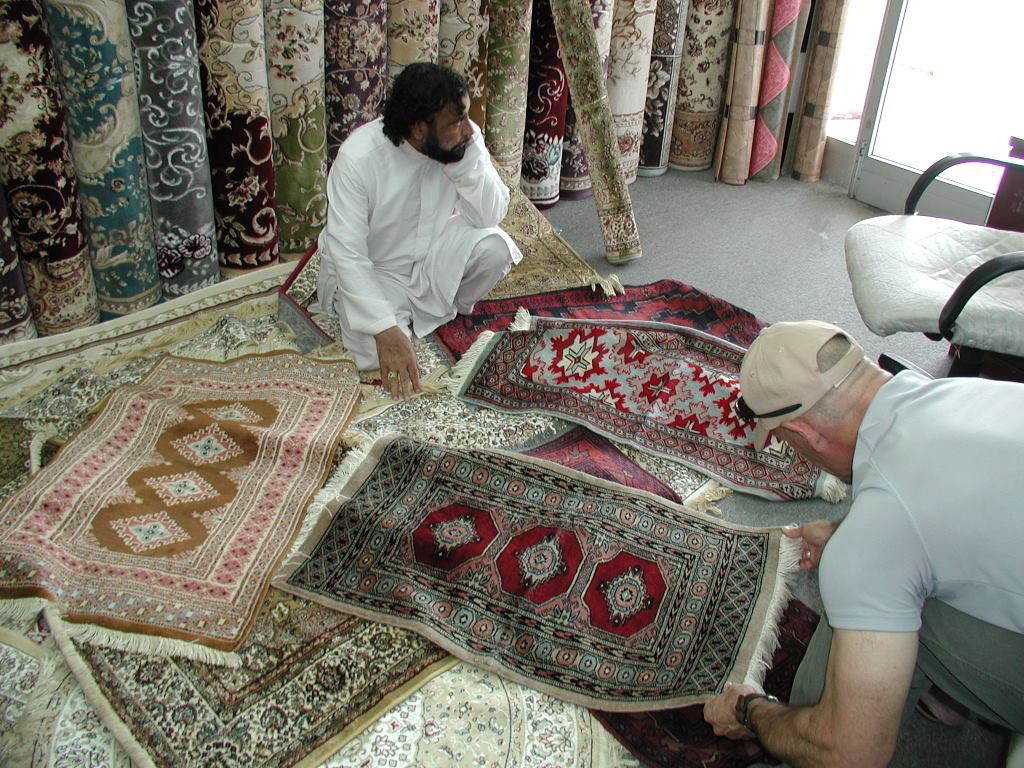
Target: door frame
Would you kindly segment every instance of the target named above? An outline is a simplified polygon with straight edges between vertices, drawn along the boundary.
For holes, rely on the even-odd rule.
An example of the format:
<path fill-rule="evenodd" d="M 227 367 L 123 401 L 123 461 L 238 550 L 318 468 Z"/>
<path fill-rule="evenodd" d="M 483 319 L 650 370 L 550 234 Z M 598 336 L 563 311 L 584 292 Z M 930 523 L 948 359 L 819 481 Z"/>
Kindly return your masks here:
<path fill-rule="evenodd" d="M 871 151 L 879 113 L 884 103 L 889 69 L 893 61 L 907 3 L 915 0 L 888 0 L 874 59 L 859 130 L 848 191 L 850 197 L 890 213 L 903 213 L 906 198 L 920 171 L 872 156 Z M 939 178 L 930 184 L 918 207 L 918 213 L 984 225 L 992 200 L 991 195 Z M 969 150 L 971 148 L 951 147 L 948 154 Z"/>

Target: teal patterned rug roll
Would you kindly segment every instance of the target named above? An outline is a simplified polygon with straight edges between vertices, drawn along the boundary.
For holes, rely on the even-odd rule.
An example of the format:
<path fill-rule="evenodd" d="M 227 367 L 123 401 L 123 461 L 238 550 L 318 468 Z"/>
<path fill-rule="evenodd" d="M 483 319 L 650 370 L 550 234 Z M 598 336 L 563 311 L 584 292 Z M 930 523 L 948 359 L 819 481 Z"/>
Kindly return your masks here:
<path fill-rule="evenodd" d="M 162 297 L 143 154 L 137 90 L 125 6 L 111 2 L 82 3 L 65 0 L 46 0 L 46 9 L 65 101 L 75 169 L 77 173 L 101 317 L 108 318 L 129 314 L 157 303 Z"/>

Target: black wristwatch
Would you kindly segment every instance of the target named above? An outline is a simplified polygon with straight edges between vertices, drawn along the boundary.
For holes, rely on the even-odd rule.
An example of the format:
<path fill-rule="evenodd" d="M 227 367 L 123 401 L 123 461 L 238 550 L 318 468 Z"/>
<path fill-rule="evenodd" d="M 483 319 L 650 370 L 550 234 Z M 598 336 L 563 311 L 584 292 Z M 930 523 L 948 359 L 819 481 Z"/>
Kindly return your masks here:
<path fill-rule="evenodd" d="M 758 699 L 764 699 L 774 702 L 779 702 L 778 698 L 766 693 L 759 693 L 755 692 L 740 696 L 737 700 L 735 707 L 735 717 L 740 724 L 749 731 L 756 734 L 756 732 L 750 718 L 750 713 L 749 706 L 752 701 Z"/>

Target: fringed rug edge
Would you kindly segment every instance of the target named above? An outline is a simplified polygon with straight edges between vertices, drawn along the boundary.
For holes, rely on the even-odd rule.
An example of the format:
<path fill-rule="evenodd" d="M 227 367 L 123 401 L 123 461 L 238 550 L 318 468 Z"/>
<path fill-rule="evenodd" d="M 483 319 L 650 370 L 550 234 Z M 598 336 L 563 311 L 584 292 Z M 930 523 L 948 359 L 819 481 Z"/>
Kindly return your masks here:
<path fill-rule="evenodd" d="M 714 693 L 680 696 L 652 701 L 625 703 L 582 695 L 554 687 L 496 663 L 489 656 L 476 654 L 451 642 L 447 637 L 418 621 L 394 616 L 384 616 L 355 604 L 338 602 L 287 583 L 290 576 L 305 563 L 336 512 L 358 489 L 374 470 L 382 454 L 393 441 L 405 437 L 398 433 L 390 433 L 377 438 L 365 452 L 340 491 L 327 504 L 300 545 L 295 548 L 272 580 L 272 585 L 283 591 L 367 620 L 381 622 L 412 631 L 426 638 L 457 658 L 508 679 L 573 704 L 610 711 L 635 712 L 678 707 L 701 703 L 713 697 Z M 731 672 L 721 682 L 746 683 L 760 686 L 779 641 L 779 622 L 791 595 L 792 580 L 799 571 L 800 543 L 783 535 L 780 528 L 757 528 L 720 520 L 719 525 L 741 531 L 768 532 L 770 551 L 765 569 L 765 579 L 771 582 L 770 592 L 753 611 L 749 622 L 761 624 L 760 630 L 749 634 L 741 644 Z M 699 515 L 703 514 L 640 489 L 628 488 L 546 460 L 511 451 L 491 450 L 489 452 L 544 466 L 599 486 L 621 488 L 631 494 L 644 495 L 661 503 Z M 465 449 L 440 446 L 447 450 L 458 452 Z"/>
<path fill-rule="evenodd" d="M 78 653 L 62 619 L 55 611 L 45 608 L 44 614 L 60 653 L 81 688 L 86 700 L 114 738 L 126 752 L 134 765 L 138 768 L 157 768 L 149 754 L 135 738 L 128 726 L 119 717 L 96 683 L 87 665 Z"/>

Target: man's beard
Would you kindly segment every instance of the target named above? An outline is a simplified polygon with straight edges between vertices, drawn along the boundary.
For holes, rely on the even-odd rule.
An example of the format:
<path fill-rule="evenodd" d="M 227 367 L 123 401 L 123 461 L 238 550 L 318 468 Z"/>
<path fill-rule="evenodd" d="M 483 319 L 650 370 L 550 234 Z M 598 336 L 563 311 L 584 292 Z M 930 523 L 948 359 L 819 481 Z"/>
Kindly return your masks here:
<path fill-rule="evenodd" d="M 422 149 L 423 153 L 429 157 L 443 164 L 449 164 L 462 160 L 469 144 L 470 138 L 460 143 L 449 149 L 442 148 L 433 127 L 430 127 L 427 135 L 423 142 Z"/>

